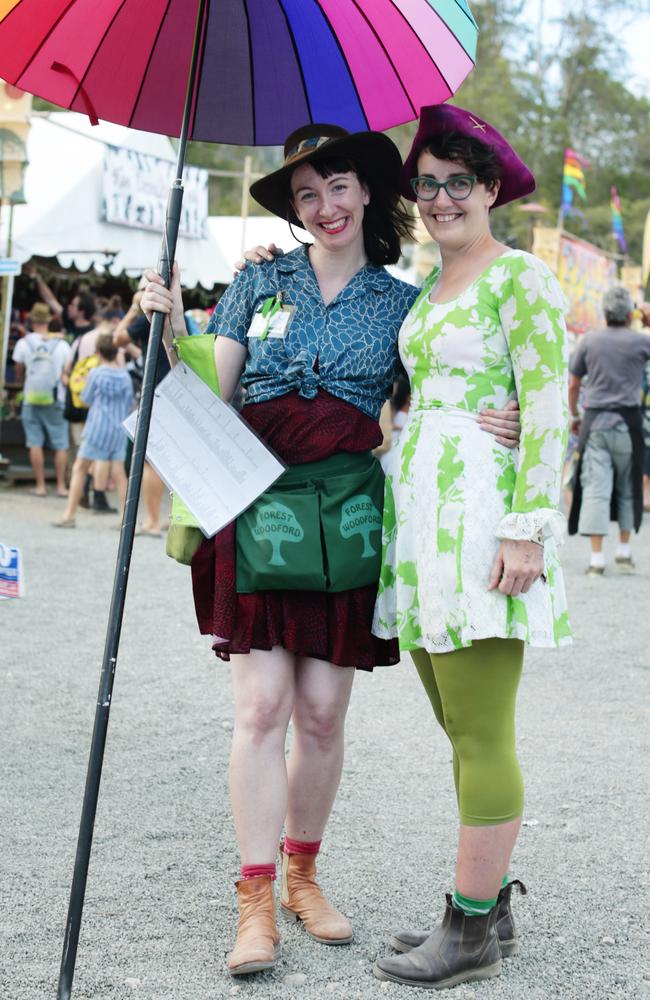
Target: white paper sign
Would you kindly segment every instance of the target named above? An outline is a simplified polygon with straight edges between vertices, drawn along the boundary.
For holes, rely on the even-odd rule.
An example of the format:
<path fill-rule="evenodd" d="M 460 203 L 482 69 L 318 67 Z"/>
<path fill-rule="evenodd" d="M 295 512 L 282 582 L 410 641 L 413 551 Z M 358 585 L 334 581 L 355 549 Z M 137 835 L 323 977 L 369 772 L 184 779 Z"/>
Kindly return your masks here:
<path fill-rule="evenodd" d="M 285 467 L 264 445 L 232 407 L 217 397 L 191 369 L 179 362 L 156 388 L 146 455 L 171 490 L 179 495 L 196 518 L 204 533 L 210 538 L 252 504 L 284 471 Z M 134 411 L 123 424 L 127 433 L 134 438 L 137 415 Z"/>

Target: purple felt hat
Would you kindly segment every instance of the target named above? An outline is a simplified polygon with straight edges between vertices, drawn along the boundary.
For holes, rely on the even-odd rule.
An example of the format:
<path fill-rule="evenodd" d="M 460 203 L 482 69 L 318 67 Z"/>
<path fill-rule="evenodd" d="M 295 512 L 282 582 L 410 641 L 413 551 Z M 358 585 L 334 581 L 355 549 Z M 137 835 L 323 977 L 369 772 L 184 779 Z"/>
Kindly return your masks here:
<path fill-rule="evenodd" d="M 447 104 L 421 107 L 418 129 L 402 170 L 400 187 L 402 195 L 409 200 L 417 201 L 409 181 L 417 175 L 417 165 L 418 153 L 428 141 L 444 132 L 455 132 L 478 140 L 491 148 L 498 159 L 501 169 L 500 188 L 494 207 L 502 205 L 531 193 L 535 190 L 535 178 L 530 170 L 502 135 L 491 125 L 465 109 Z"/>

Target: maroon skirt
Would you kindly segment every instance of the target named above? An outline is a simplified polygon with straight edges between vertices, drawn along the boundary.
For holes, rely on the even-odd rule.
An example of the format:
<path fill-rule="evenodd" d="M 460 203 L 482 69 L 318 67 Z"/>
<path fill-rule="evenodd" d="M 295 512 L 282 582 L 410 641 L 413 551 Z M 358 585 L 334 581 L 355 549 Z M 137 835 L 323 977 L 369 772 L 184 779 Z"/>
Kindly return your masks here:
<path fill-rule="evenodd" d="M 192 582 L 197 619 L 201 633 L 212 635 L 215 655 L 227 661 L 231 653 L 248 653 L 252 649 L 269 650 L 278 645 L 293 653 L 370 671 L 377 665 L 392 665 L 399 661 L 398 640 L 382 640 L 372 635 L 371 628 L 377 589 L 377 584 L 338 593 L 295 591 L 267 591 L 240 595 L 236 589 L 235 525 L 231 524 L 212 538 L 203 542 L 192 560 Z M 242 416 L 288 466 L 322 460 L 340 452 L 367 452 L 378 446 L 383 438 L 378 423 L 351 405 L 319 389 L 316 399 L 308 400 L 293 392 L 264 403 L 250 404 L 244 407 Z"/>

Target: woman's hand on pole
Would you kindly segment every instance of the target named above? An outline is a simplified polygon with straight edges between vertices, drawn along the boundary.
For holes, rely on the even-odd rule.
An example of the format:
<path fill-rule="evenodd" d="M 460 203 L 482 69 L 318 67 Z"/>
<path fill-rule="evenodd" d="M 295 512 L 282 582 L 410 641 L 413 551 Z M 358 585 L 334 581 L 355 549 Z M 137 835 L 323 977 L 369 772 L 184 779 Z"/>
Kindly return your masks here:
<path fill-rule="evenodd" d="M 509 400 L 504 410 L 490 409 L 482 410 L 479 415 L 479 426 L 484 430 L 494 435 L 499 443 L 509 448 L 513 449 L 519 446 L 521 433 L 520 413 L 518 399 Z"/>
<path fill-rule="evenodd" d="M 544 550 L 543 545 L 530 541 L 505 539 L 501 543 L 495 559 L 491 573 L 488 588 L 489 592 L 496 589 L 502 594 L 514 597 L 527 593 L 530 588 L 544 573 Z"/>
<path fill-rule="evenodd" d="M 260 264 L 266 262 L 272 262 L 276 257 L 284 255 L 284 251 L 271 242 L 267 248 L 259 245 L 252 249 L 244 252 L 244 260 L 237 261 L 234 266 L 234 275 L 245 269 L 248 261 L 256 264 Z"/>
<path fill-rule="evenodd" d="M 168 317 L 171 324 L 171 331 L 174 336 L 181 336 L 186 334 L 183 303 L 181 294 L 180 273 L 178 265 L 174 263 L 172 273 L 170 288 L 166 288 L 160 275 L 155 269 L 147 269 L 143 272 L 147 282 L 139 305 L 150 323 L 154 312 L 162 312 Z"/>

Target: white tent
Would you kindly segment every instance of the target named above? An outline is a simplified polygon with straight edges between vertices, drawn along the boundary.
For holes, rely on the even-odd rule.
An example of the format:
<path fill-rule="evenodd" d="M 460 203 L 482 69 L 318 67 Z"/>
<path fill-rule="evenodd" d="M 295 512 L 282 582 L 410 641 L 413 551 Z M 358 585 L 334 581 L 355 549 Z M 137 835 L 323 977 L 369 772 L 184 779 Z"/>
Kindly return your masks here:
<path fill-rule="evenodd" d="M 221 255 L 229 262 L 231 273 L 233 263 L 241 258 L 243 250 L 250 249 L 258 245 L 267 246 L 274 243 L 286 252 L 295 249 L 299 244 L 292 236 L 287 222 L 274 216 L 251 216 L 244 219 L 239 216 L 209 216 L 208 221 L 208 230 L 212 238 L 217 242 Z M 305 232 L 295 227 L 294 231 L 302 240 L 311 241 Z"/>
<path fill-rule="evenodd" d="M 298 241 L 292 234 L 287 222 L 275 216 L 248 216 L 245 220 L 238 216 L 210 216 L 208 220 L 208 229 L 213 239 L 217 242 L 222 256 L 232 265 L 241 258 L 243 250 L 253 248 L 258 245 L 267 246 L 274 243 L 287 253 L 300 245 Z M 389 272 L 402 280 L 415 284 L 422 283 L 412 262 L 416 247 L 412 244 L 406 244 L 403 248 L 403 255 L 398 264 L 388 266 Z M 300 241 L 313 242 L 306 232 L 296 225 L 293 230 Z"/>
<path fill-rule="evenodd" d="M 74 266 L 83 272 L 92 264 L 113 274 L 126 272 L 134 277 L 147 266 L 155 266 L 160 253 L 161 233 L 107 222 L 100 217 L 104 155 L 106 145 L 132 150 L 175 163 L 174 151 L 169 138 L 108 123 L 92 126 L 83 115 L 58 112 L 33 118 L 27 146 L 29 163 L 25 179 L 26 204 L 14 208 L 13 255 L 23 263 L 33 256 L 56 257 L 62 267 Z M 207 289 L 231 281 L 233 264 L 224 257 L 208 229 L 204 239 L 179 237 L 177 256 L 182 269 L 182 282 L 187 287 L 202 286 Z M 116 254 L 112 260 L 103 253 Z"/>

